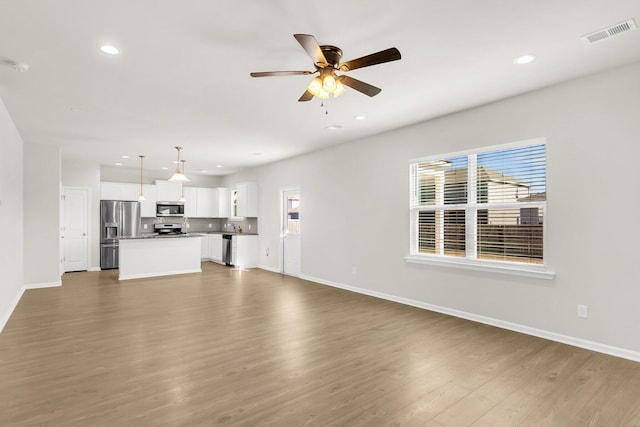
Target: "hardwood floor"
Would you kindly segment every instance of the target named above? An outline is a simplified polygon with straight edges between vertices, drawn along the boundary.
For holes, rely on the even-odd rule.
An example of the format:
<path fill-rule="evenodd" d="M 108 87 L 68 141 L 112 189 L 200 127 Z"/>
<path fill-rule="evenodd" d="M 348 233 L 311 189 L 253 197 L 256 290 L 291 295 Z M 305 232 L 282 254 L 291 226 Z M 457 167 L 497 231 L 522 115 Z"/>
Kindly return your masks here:
<path fill-rule="evenodd" d="M 240 271 L 204 262 L 203 273 L 118 282 L 116 271 L 65 274 L 62 287 L 26 291 L 0 338 L 0 426 L 220 425 L 249 426 L 499 426 L 504 425 L 549 426 L 640 426 L 640 363 L 618 358 L 260 270 Z"/>

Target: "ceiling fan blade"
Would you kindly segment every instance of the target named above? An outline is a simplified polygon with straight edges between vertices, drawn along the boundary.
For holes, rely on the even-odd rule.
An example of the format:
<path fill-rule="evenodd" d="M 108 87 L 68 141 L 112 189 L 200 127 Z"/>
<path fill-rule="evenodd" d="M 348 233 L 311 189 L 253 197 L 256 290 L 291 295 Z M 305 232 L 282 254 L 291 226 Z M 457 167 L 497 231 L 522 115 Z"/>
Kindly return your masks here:
<path fill-rule="evenodd" d="M 313 97 L 315 95 L 311 94 L 307 89 L 305 92 L 298 100 L 300 102 L 310 101 Z"/>
<path fill-rule="evenodd" d="M 371 97 L 376 95 L 381 92 L 381 89 L 359 80 L 350 77 L 345 75 L 341 75 L 338 79 L 341 83 L 362 93 Z"/>
<path fill-rule="evenodd" d="M 314 61 L 314 64 L 321 66 L 326 66 L 328 63 L 318 43 L 313 35 L 303 34 L 293 34 L 296 39 Z"/>
<path fill-rule="evenodd" d="M 258 77 L 279 76 L 302 75 L 307 75 L 314 74 L 314 72 L 308 71 L 274 71 L 272 72 L 252 72 L 249 74 L 253 77 Z"/>
<path fill-rule="evenodd" d="M 388 49 L 345 62 L 345 63 L 340 64 L 339 69 L 342 71 L 347 71 L 383 63 L 399 60 L 401 59 L 401 55 L 397 48 L 393 47 Z"/>

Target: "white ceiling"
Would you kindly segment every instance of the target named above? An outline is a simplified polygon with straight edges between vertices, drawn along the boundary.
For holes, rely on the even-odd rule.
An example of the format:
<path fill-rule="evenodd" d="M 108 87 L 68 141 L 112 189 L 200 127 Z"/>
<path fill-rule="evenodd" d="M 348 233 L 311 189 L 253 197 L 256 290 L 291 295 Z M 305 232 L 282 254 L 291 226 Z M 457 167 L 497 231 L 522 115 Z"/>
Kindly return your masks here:
<path fill-rule="evenodd" d="M 24 141 L 59 145 L 63 152 L 98 160 L 103 166 L 123 162 L 123 167 L 139 167 L 138 154 L 144 154 L 146 168 L 173 167 L 176 144 L 184 147 L 183 158 L 187 160 L 187 173 L 202 169 L 218 175 L 288 157 L 476 106 L 598 71 L 640 60 L 640 29 L 587 47 L 579 36 L 633 18 L 640 25 L 640 0 L 451 0 L 352 1 L 250 0 L 221 1 L 201 0 L 0 0 L 0 56 L 30 65 L 29 71 L 21 73 L 0 65 L 0 93 Z M 314 34 L 319 43 L 340 46 L 346 61 L 391 47 L 399 48 L 403 60 L 351 71 L 349 75 L 384 89 L 373 99 L 351 89 L 337 99 L 328 101 L 328 115 L 318 99 L 305 103 L 296 102 L 312 77 L 306 76 L 250 78 L 250 71 L 313 70 L 311 59 L 293 37 L 294 33 Z M 526 66 L 513 65 L 513 58 L 526 53 L 536 53 L 537 60 Z M 102 42 L 118 46 L 122 54 L 111 57 L 98 50 Z M 334 123 L 344 127 L 338 131 L 325 129 Z M 353 120 L 356 115 L 367 116 L 363 121 Z"/>

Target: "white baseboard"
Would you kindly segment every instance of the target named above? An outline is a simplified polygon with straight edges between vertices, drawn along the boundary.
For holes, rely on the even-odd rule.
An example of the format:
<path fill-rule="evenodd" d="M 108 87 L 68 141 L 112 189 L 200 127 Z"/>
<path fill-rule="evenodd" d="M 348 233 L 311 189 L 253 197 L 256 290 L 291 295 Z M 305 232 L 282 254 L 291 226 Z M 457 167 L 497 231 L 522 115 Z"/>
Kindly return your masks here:
<path fill-rule="evenodd" d="M 565 335 L 488 317 L 414 300 L 357 287 L 342 284 L 304 275 L 299 276 L 305 280 L 383 299 L 452 316 L 530 335 L 594 351 L 601 353 L 635 361 L 640 362 L 640 352 Z"/>
<path fill-rule="evenodd" d="M 53 287 L 57 287 L 62 286 L 61 280 L 56 282 L 39 283 L 33 284 L 26 284 L 22 287 L 26 290 L 29 289 L 36 289 Z"/>
<path fill-rule="evenodd" d="M 23 295 L 26 290 L 32 289 L 36 289 L 53 287 L 57 287 L 61 286 L 61 281 L 56 281 L 58 282 L 54 282 L 31 284 L 27 284 L 22 286 L 12 301 L 7 312 L 3 314 L 0 318 L 0 333 L 1 333 L 9 320 L 13 312 L 17 306 Z"/>
<path fill-rule="evenodd" d="M 17 306 L 25 290 L 25 288 L 23 285 L 12 301 L 6 313 L 4 313 L 0 319 L 0 334 L 4 328 L 9 320 L 13 312 Z"/>
<path fill-rule="evenodd" d="M 279 269 L 277 268 L 272 267 L 265 265 L 258 265 L 258 268 L 265 270 L 270 271 L 274 273 L 281 273 Z"/>
<path fill-rule="evenodd" d="M 99 267 L 90 267 L 87 271 L 93 272 L 97 271 L 101 271 L 101 268 Z"/>
<path fill-rule="evenodd" d="M 134 279 L 154 277 L 172 275 L 176 275 L 194 273 L 200 273 L 203 271 L 200 269 L 193 269 L 189 270 L 169 271 L 165 272 L 151 273 L 136 274 L 124 275 L 120 274 L 118 278 L 120 280 L 129 280 Z"/>

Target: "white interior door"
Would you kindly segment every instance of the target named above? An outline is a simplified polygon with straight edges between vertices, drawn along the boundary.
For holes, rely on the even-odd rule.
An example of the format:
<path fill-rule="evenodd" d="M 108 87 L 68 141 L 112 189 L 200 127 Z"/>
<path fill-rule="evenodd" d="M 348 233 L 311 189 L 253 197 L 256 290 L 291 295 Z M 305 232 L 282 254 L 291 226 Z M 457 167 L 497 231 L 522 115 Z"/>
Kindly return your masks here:
<path fill-rule="evenodd" d="M 282 273 L 287 275 L 298 276 L 301 274 L 301 248 L 300 205 L 300 193 L 299 189 L 288 189 L 282 191 L 282 255 Z"/>
<path fill-rule="evenodd" d="M 65 272 L 87 270 L 88 266 L 88 189 L 65 188 L 63 201 L 64 209 L 64 223 L 62 235 L 64 250 L 64 268 Z"/>

